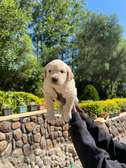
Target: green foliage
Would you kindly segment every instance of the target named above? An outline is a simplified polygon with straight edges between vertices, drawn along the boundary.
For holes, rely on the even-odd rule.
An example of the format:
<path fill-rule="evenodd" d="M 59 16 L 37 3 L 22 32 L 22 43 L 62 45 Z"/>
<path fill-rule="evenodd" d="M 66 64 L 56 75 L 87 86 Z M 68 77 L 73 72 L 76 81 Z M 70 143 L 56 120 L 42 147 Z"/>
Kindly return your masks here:
<path fill-rule="evenodd" d="M 42 78 L 42 69 L 37 62 L 37 60 L 32 50 L 32 43 L 30 38 L 28 35 L 24 35 L 20 40 L 18 54 L 17 52 L 17 57 L 14 63 L 15 64 L 14 69 L 7 69 L 7 66 L 4 66 L 4 67 L 0 69 L 1 78 L 0 82 L 0 86 L 2 90 L 19 90 L 30 91 L 37 94 L 35 90 L 36 90 L 41 87 L 39 86 L 43 83 L 41 82 Z"/>
<path fill-rule="evenodd" d="M 84 111 L 88 113 L 90 117 L 91 116 L 93 115 L 91 114 L 96 114 L 94 115 L 99 116 L 104 112 L 106 112 L 110 114 L 114 114 L 118 113 L 122 111 L 124 111 L 124 107 L 126 110 L 126 98 L 116 98 L 112 99 L 108 99 L 103 101 L 104 100 L 100 101 L 84 101 L 80 102 L 80 107 L 84 109 Z"/>
<path fill-rule="evenodd" d="M 113 98 L 115 95 L 123 97 L 126 95 L 125 88 L 119 89 L 119 83 L 126 83 L 126 67 L 126 40 L 122 38 L 122 28 L 119 24 L 115 15 L 107 16 L 90 12 L 85 9 L 85 4 L 80 0 L 67 0 L 63 1 L 59 0 L 44 0 L 40 1 L 36 0 L 1 0 L 0 3 L 0 78 L 0 90 L 21 90 L 33 93 L 40 96 L 42 95 L 41 86 L 42 88 L 42 83 L 43 65 L 55 58 L 60 58 L 68 62 L 72 65 L 73 71 L 75 72 L 77 81 L 81 83 L 82 87 L 90 83 L 94 84 L 98 90 L 99 94 L 101 98 Z"/>
<path fill-rule="evenodd" d="M 121 109 L 119 109 L 123 112 L 125 112 L 126 110 L 126 98 L 114 98 L 113 100 L 118 104 Z"/>
<path fill-rule="evenodd" d="M 36 87 L 36 84 L 33 83 L 29 84 L 28 83 L 30 79 L 34 72 L 38 70 L 37 60 L 33 52 L 31 39 L 29 35 L 27 35 L 27 29 L 28 23 L 32 20 L 30 19 L 31 11 L 29 6 L 25 11 L 24 7 L 20 7 L 19 3 L 13 0 L 2 0 L 0 3 L 0 55 L 0 74 L 1 78 L 0 83 L 0 88 L 3 90 L 26 90 L 26 89 L 24 85 L 24 82 L 26 86 L 26 82 L 29 88 Z M 32 89 L 29 91 L 33 91 Z"/>
<path fill-rule="evenodd" d="M 84 100 L 99 100 L 99 95 L 97 89 L 92 85 L 90 84 L 85 87 L 83 93 L 82 91 L 81 99 Z"/>
<path fill-rule="evenodd" d="M 118 104 L 120 103 L 118 103 L 113 99 L 108 99 L 104 101 L 100 101 L 101 106 L 102 104 L 103 111 L 108 112 L 110 114 L 112 114 L 117 113 L 121 111 L 121 106 Z M 121 102 L 121 99 L 120 100 Z"/>
<path fill-rule="evenodd" d="M 37 49 L 37 53 L 38 57 L 40 54 L 42 61 L 43 64 L 53 59 L 58 57 L 58 55 L 63 55 L 65 49 L 68 48 L 70 41 L 69 39 L 71 35 L 75 34 L 75 32 L 77 29 L 77 25 L 79 24 L 80 18 L 80 13 L 81 5 L 80 1 L 68 0 L 63 1 L 59 0 L 45 0 L 41 1 L 36 1 L 35 5 L 34 6 L 33 19 L 34 39 L 35 45 Z"/>
<path fill-rule="evenodd" d="M 33 102 L 34 102 L 39 105 L 39 104 L 43 104 L 44 103 L 44 99 L 38 97 L 30 93 L 22 92 L 13 92 L 9 91 L 9 92 L 0 91 L 0 111 L 2 111 L 2 108 L 6 106 L 7 107 L 11 107 L 13 109 L 13 113 L 16 113 L 16 110 L 17 106 L 22 104 L 23 103 L 27 105 L 28 105 Z"/>
<path fill-rule="evenodd" d="M 84 109 L 85 112 L 89 114 L 89 116 L 93 116 L 91 115 L 94 114 L 97 116 L 103 111 L 103 109 L 101 105 L 102 104 L 98 104 L 100 103 L 96 101 L 83 101 L 80 103 L 80 107 L 83 109 Z"/>
<path fill-rule="evenodd" d="M 0 69 L 5 68 L 6 66 L 6 70 L 10 69 L 14 69 L 16 68 L 15 66 L 16 56 L 18 52 L 18 43 L 20 39 L 22 36 L 22 34 L 26 32 L 26 29 L 27 23 L 29 19 L 26 13 L 19 8 L 14 0 L 2 0 L 0 3 Z"/>
<path fill-rule="evenodd" d="M 126 56 L 126 46 L 124 40 L 122 40 L 122 29 L 120 25 L 118 24 L 116 16 L 107 16 L 100 14 L 95 14 L 90 12 L 85 20 L 83 20 L 80 32 L 77 35 L 78 48 L 79 53 L 76 57 L 74 61 L 76 69 L 76 76 L 77 80 L 82 81 L 87 81 L 91 83 L 96 83 L 101 86 L 101 90 L 106 92 L 106 95 L 115 93 L 116 91 L 117 82 L 123 77 L 124 77 L 125 71 L 126 59 L 125 54 Z"/>

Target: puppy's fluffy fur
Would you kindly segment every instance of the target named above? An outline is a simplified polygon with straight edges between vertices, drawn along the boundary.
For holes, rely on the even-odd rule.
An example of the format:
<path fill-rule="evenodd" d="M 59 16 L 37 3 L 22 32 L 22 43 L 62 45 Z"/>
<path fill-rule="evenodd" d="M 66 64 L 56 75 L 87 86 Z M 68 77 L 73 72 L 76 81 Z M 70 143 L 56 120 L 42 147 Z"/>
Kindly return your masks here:
<path fill-rule="evenodd" d="M 58 99 L 60 102 L 60 106 L 62 110 L 62 115 L 64 120 L 67 121 L 71 118 L 71 112 L 73 105 L 73 104 L 77 102 L 77 90 L 75 86 L 75 82 L 73 78 L 73 74 L 70 67 L 62 61 L 58 59 L 52 61 L 45 66 L 45 72 L 44 79 L 43 90 L 47 108 L 48 115 L 48 119 L 53 119 L 54 115 L 53 103 L 55 99 Z"/>

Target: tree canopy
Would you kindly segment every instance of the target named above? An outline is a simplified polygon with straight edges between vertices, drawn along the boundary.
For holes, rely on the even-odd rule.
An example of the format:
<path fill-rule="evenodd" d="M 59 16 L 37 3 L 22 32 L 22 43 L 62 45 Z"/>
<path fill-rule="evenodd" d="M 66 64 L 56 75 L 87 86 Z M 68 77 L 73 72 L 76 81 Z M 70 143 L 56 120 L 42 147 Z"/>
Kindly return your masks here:
<path fill-rule="evenodd" d="M 82 93 L 81 89 L 84 89 L 85 85 L 89 84 L 93 84 L 100 94 L 100 98 L 105 98 L 110 94 L 121 94 L 120 88 L 126 89 L 122 85 L 124 86 L 126 79 L 126 41 L 122 35 L 123 30 L 119 24 L 116 15 L 107 16 L 99 13 L 93 13 L 92 11 L 88 11 L 83 1 L 79 0 L 66 0 L 64 1 L 58 0 L 2 0 L 0 2 L 0 77 L 1 75 L 0 84 L 0 88 L 3 90 L 22 90 L 32 92 L 40 95 L 41 93 L 43 66 L 50 61 L 56 58 L 60 58 L 66 62 L 70 63 L 75 74 L 75 78 L 77 82 L 78 90 L 81 94 Z"/>
<path fill-rule="evenodd" d="M 80 20 L 81 12 L 80 13 L 81 5 L 80 1 L 70 0 L 63 1 L 59 0 L 43 0 L 35 3 L 37 4 L 34 7 L 33 17 L 33 21 L 32 26 L 34 31 L 33 36 L 33 41 L 36 47 L 38 58 L 39 56 L 41 57 L 43 62 L 48 62 L 48 61 L 58 57 L 59 55 L 63 60 L 63 54 L 66 48 L 70 47 L 69 46 L 71 36 L 75 33 Z"/>
<path fill-rule="evenodd" d="M 104 90 L 106 89 L 112 91 L 114 85 L 117 81 L 121 79 L 122 73 L 124 72 L 125 62 L 126 51 L 124 45 L 124 40 L 122 43 L 122 29 L 120 25 L 118 23 L 117 19 L 115 15 L 109 16 L 105 16 L 101 14 L 99 14 L 89 13 L 87 18 L 83 23 L 81 27 L 81 31 L 77 34 L 77 39 L 79 54 L 75 59 L 76 69 L 76 75 L 78 80 L 81 81 L 87 80 L 88 82 L 95 83 L 101 86 Z"/>

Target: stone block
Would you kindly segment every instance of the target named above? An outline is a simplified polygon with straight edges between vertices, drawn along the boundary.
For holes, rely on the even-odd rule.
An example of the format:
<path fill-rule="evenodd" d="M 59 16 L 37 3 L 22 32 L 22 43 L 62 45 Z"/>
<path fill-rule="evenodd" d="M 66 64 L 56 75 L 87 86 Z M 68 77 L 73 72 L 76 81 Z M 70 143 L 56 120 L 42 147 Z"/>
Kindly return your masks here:
<path fill-rule="evenodd" d="M 31 150 L 36 150 L 34 149 L 40 148 L 40 144 L 38 143 L 33 143 L 31 146 Z"/>
<path fill-rule="evenodd" d="M 31 146 L 34 142 L 33 138 L 33 134 L 31 133 L 29 133 L 27 137 L 28 137 L 28 141 Z"/>
<path fill-rule="evenodd" d="M 12 138 L 13 138 L 12 132 L 8 133 L 6 133 L 6 139 L 8 142 L 12 142 Z"/>
<path fill-rule="evenodd" d="M 5 134 L 1 132 L 0 133 L 0 141 L 7 139 L 6 138 Z"/>
<path fill-rule="evenodd" d="M 33 135 L 34 139 L 34 143 L 35 142 L 39 143 L 41 140 L 41 135 L 42 134 L 38 133 Z"/>
<path fill-rule="evenodd" d="M 13 144 L 9 143 L 6 148 L 1 154 L 1 156 L 2 156 L 6 157 L 10 155 L 12 151 L 12 145 Z"/>
<path fill-rule="evenodd" d="M 29 122 L 25 124 L 26 129 L 28 132 L 32 132 L 34 128 L 36 125 L 34 122 Z"/>
<path fill-rule="evenodd" d="M 23 133 L 27 133 L 25 126 L 26 125 L 22 123 L 21 125 L 21 129 Z"/>
<path fill-rule="evenodd" d="M 14 150 L 12 154 L 13 157 L 17 158 L 21 156 L 22 154 L 23 156 L 23 152 L 21 148 L 18 148 Z"/>
<path fill-rule="evenodd" d="M 5 121 L 4 122 L 0 122 L 0 131 L 4 133 L 7 133 L 11 131 L 11 122 Z"/>
<path fill-rule="evenodd" d="M 38 124 L 42 125 L 44 122 L 43 118 L 42 117 L 38 117 Z"/>
<path fill-rule="evenodd" d="M 35 122 L 36 124 L 38 120 L 37 116 L 31 116 L 30 119 L 31 117 L 31 121 Z"/>
<path fill-rule="evenodd" d="M 68 137 L 68 131 L 63 131 L 63 135 L 66 140 Z"/>
<path fill-rule="evenodd" d="M 0 141 L 0 154 L 6 149 L 8 144 L 7 141 L 3 140 L 5 141 Z"/>
<path fill-rule="evenodd" d="M 28 143 L 28 141 L 27 134 L 23 134 L 22 137 L 23 142 L 24 144 Z"/>
<path fill-rule="evenodd" d="M 44 136 L 42 136 L 41 139 L 40 145 L 41 149 L 46 149 L 46 140 Z"/>
<path fill-rule="evenodd" d="M 41 127 L 40 130 L 42 136 L 45 135 L 45 128 L 43 127 Z"/>
<path fill-rule="evenodd" d="M 31 151 L 31 148 L 29 144 L 25 144 L 23 147 L 23 151 L 25 156 L 26 156 L 30 155 Z"/>
<path fill-rule="evenodd" d="M 20 122 L 15 122 L 13 123 L 12 124 L 12 129 L 14 129 L 14 130 L 18 128 L 20 128 L 21 125 Z"/>
<path fill-rule="evenodd" d="M 39 133 L 40 133 L 40 125 L 36 125 L 33 130 L 33 132 L 34 134 Z"/>
<path fill-rule="evenodd" d="M 53 145 L 51 140 L 49 138 L 47 141 L 47 148 L 48 150 L 52 149 Z"/>
<path fill-rule="evenodd" d="M 23 141 L 22 140 L 18 140 L 17 142 L 16 140 L 16 146 L 20 148 L 22 148 L 23 144 Z"/>
<path fill-rule="evenodd" d="M 13 132 L 15 140 L 20 140 L 22 137 L 22 133 L 20 129 L 15 129 L 17 130 L 13 130 L 15 131 Z"/>

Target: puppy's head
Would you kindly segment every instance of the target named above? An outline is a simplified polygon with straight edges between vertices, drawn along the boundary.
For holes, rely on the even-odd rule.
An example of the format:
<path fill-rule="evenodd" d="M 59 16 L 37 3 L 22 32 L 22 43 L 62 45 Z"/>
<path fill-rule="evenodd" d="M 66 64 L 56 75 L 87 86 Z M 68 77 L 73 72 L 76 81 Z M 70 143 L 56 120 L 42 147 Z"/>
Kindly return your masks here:
<path fill-rule="evenodd" d="M 57 85 L 63 85 L 64 83 L 73 79 L 73 74 L 70 67 L 62 61 L 58 59 L 57 59 L 55 60 L 54 60 L 49 63 L 45 66 L 45 73 L 44 77 L 52 84 Z"/>

